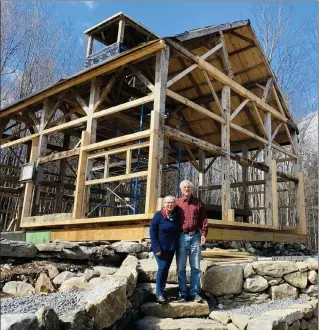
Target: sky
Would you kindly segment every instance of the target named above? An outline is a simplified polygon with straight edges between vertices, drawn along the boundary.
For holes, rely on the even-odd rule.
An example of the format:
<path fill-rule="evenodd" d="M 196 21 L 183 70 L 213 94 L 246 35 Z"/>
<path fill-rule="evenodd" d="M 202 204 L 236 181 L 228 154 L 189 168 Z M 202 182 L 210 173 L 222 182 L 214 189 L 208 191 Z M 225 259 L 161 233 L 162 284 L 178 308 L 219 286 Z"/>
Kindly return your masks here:
<path fill-rule="evenodd" d="M 161 37 L 171 36 L 191 29 L 204 27 L 210 25 L 214 25 L 233 22 L 233 21 L 250 19 L 254 27 L 254 19 L 250 11 L 253 1 L 178 1 L 148 2 L 142 1 L 138 2 L 132 1 L 116 2 L 104 1 L 62 1 L 56 3 L 56 10 L 65 18 L 70 19 L 77 33 L 82 33 L 86 29 L 121 11 L 125 13 L 141 23 L 153 32 Z M 318 12 L 318 3 L 314 1 L 294 1 L 293 4 L 295 8 L 296 20 L 302 22 L 306 21 L 311 17 Z"/>

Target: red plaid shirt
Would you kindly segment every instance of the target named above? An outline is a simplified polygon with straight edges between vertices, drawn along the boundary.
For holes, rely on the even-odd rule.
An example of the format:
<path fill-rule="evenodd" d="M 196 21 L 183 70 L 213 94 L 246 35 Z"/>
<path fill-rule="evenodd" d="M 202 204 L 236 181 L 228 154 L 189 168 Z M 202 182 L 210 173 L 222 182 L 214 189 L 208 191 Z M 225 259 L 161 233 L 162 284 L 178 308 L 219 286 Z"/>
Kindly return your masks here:
<path fill-rule="evenodd" d="M 198 230 L 202 230 L 202 236 L 207 236 L 208 228 L 208 221 L 207 221 L 205 208 L 202 202 L 197 198 L 196 199 L 193 195 L 188 201 L 183 197 L 176 200 L 176 204 L 179 208 L 179 213 L 181 225 L 183 231 L 188 232 Z"/>

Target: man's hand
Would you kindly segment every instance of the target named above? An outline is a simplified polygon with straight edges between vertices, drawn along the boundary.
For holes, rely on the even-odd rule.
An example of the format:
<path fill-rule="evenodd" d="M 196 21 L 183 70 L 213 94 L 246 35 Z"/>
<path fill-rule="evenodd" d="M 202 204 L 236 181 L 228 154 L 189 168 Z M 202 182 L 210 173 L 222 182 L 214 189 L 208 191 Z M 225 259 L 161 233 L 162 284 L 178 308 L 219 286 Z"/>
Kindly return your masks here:
<path fill-rule="evenodd" d="M 162 252 L 160 251 L 156 252 L 157 257 L 158 256 L 161 256 Z"/>
<path fill-rule="evenodd" d="M 203 246 L 204 245 L 206 241 L 206 237 L 205 236 L 201 236 L 201 241 L 200 245 Z"/>

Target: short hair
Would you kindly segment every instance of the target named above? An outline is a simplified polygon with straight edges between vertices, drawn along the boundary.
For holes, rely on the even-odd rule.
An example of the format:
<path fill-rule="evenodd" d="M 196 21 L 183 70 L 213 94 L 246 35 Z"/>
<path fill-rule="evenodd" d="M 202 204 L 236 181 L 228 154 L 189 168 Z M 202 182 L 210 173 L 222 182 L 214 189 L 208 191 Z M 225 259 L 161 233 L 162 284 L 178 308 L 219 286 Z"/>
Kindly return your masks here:
<path fill-rule="evenodd" d="M 165 196 L 163 199 L 163 203 L 165 203 L 167 199 L 174 199 L 175 202 L 176 198 L 174 196 L 168 195 L 169 196 Z"/>
<path fill-rule="evenodd" d="M 191 186 L 192 189 L 194 187 L 192 182 L 188 180 L 184 180 L 182 181 L 181 181 L 180 185 L 180 189 L 182 189 L 182 187 L 186 184 Z"/>

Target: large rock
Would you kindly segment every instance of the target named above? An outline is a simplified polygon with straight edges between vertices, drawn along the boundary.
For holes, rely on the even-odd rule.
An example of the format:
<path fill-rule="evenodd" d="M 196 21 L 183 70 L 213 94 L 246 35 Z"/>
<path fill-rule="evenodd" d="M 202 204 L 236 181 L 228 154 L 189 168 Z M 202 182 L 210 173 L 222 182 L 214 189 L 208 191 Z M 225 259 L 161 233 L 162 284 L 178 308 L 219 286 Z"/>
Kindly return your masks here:
<path fill-rule="evenodd" d="M 284 322 L 290 325 L 294 323 L 297 320 L 302 319 L 304 314 L 302 311 L 295 309 L 282 309 L 280 310 L 275 310 L 269 311 L 263 314 L 262 316 L 267 317 L 275 317 L 278 321 L 283 322 Z"/>
<path fill-rule="evenodd" d="M 226 325 L 227 330 L 239 330 L 238 327 L 237 327 L 232 323 Z"/>
<path fill-rule="evenodd" d="M 114 267 L 100 266 L 95 266 L 94 265 L 93 270 L 98 272 L 100 273 L 100 277 L 102 278 L 109 275 L 112 275 L 119 269 Z"/>
<path fill-rule="evenodd" d="M 88 282 L 93 278 L 98 278 L 100 276 L 100 272 L 98 270 L 90 269 L 85 269 L 84 273 L 80 275 L 83 276 Z"/>
<path fill-rule="evenodd" d="M 114 250 L 108 245 L 100 245 L 102 246 L 87 247 L 87 251 L 89 256 L 89 259 L 96 260 L 101 260 L 105 258 L 103 257 L 109 256 L 113 256 L 114 254 Z"/>
<path fill-rule="evenodd" d="M 261 330 L 259 329 L 266 330 L 272 330 L 276 329 L 281 330 L 287 330 L 290 328 L 284 326 L 283 322 L 279 321 L 277 317 L 266 316 L 262 315 L 262 316 L 255 317 L 249 320 L 247 326 L 246 330 Z"/>
<path fill-rule="evenodd" d="M 231 316 L 231 320 L 234 325 L 240 330 L 245 330 L 247 326 L 248 322 L 251 317 L 252 316 L 236 314 L 232 314 Z"/>
<path fill-rule="evenodd" d="M 59 289 L 60 292 L 68 292 L 74 289 L 75 288 L 84 290 L 88 290 L 92 288 L 94 286 L 90 283 L 87 283 L 85 277 L 73 277 L 63 282 Z"/>
<path fill-rule="evenodd" d="M 65 241 L 61 240 L 61 241 L 56 240 L 58 241 L 54 241 L 51 243 L 47 243 L 39 244 L 36 246 L 39 251 L 44 252 L 62 252 L 64 248 L 65 249 L 73 249 L 79 247 L 79 245 L 75 243 L 69 241 Z"/>
<path fill-rule="evenodd" d="M 244 290 L 250 292 L 259 292 L 263 291 L 268 288 L 269 285 L 267 280 L 261 276 L 257 275 L 253 275 L 245 280 L 244 286 Z"/>
<path fill-rule="evenodd" d="M 52 264 L 49 264 L 45 266 L 45 269 L 47 269 L 49 278 L 52 280 L 58 276 L 60 272 L 59 271 L 57 267 Z"/>
<path fill-rule="evenodd" d="M 308 270 L 307 265 L 305 262 L 296 262 L 296 264 L 298 268 L 299 271 L 302 272 L 306 272 Z"/>
<path fill-rule="evenodd" d="M 313 306 L 309 303 L 307 304 L 298 304 L 289 306 L 288 309 L 296 309 L 302 311 L 304 315 L 303 314 L 303 318 L 308 319 L 310 319 L 313 315 L 313 310 L 314 312 Z"/>
<path fill-rule="evenodd" d="M 155 317 L 148 316 L 141 319 L 137 321 L 134 325 L 134 329 L 139 330 L 228 330 L 225 326 L 213 320 L 209 319 L 194 318 L 176 319 L 167 318 L 163 319 Z"/>
<path fill-rule="evenodd" d="M 118 278 L 113 278 L 113 276 L 109 276 L 109 279 L 106 281 L 93 287 L 85 296 L 85 298 L 87 303 L 86 307 L 86 311 L 90 318 L 94 320 L 94 330 L 100 330 L 104 328 L 108 328 L 123 316 L 126 310 L 126 304 L 127 300 L 126 293 L 126 282 Z"/>
<path fill-rule="evenodd" d="M 211 294 L 215 296 L 221 296 L 226 295 L 237 294 L 241 293 L 243 284 L 243 268 L 239 265 L 230 265 L 228 266 L 222 266 L 212 267 L 205 272 L 201 279 L 202 290 Z"/>
<path fill-rule="evenodd" d="M 311 297 L 315 297 L 318 298 L 318 285 L 311 285 L 307 288 L 303 289 L 301 289 L 301 293 L 302 293 L 306 294 Z"/>
<path fill-rule="evenodd" d="M 67 280 L 75 276 L 75 274 L 69 271 L 65 271 L 61 273 L 54 278 L 53 283 L 56 285 L 60 285 Z"/>
<path fill-rule="evenodd" d="M 318 319 L 315 317 L 313 318 L 312 319 L 307 321 L 307 329 L 310 330 L 318 330 Z"/>
<path fill-rule="evenodd" d="M 318 259 L 308 258 L 310 259 L 308 259 L 305 261 L 304 262 L 306 263 L 307 267 L 309 270 L 313 270 L 318 271 Z"/>
<path fill-rule="evenodd" d="M 117 272 L 114 275 L 124 276 L 126 279 L 126 285 L 127 295 L 128 297 L 132 296 L 136 287 L 138 275 L 137 268 L 138 264 L 138 260 L 136 257 L 132 256 L 129 255 L 123 262 L 121 266 Z"/>
<path fill-rule="evenodd" d="M 209 318 L 218 322 L 224 325 L 227 325 L 230 321 L 230 314 L 227 312 L 216 311 L 212 311 L 209 315 Z"/>
<path fill-rule="evenodd" d="M 311 284 L 318 284 L 318 274 L 315 270 L 312 270 L 308 271 L 307 275 L 308 279 Z"/>
<path fill-rule="evenodd" d="M 271 298 L 272 300 L 289 299 L 297 299 L 299 294 L 298 291 L 298 289 L 286 283 L 276 286 L 272 286 L 270 289 Z"/>
<path fill-rule="evenodd" d="M 142 252 L 145 250 L 145 246 L 143 244 L 135 242 L 129 242 L 121 241 L 112 244 L 112 248 L 117 252 L 124 253 L 137 253 Z"/>
<path fill-rule="evenodd" d="M 299 320 L 295 321 L 290 327 L 289 330 L 299 330 L 300 328 L 300 321 Z"/>
<path fill-rule="evenodd" d="M 21 241 L 12 241 L 5 239 L 0 239 L 0 256 L 3 257 L 10 257 L 27 258 L 31 258 L 35 257 L 38 251 L 35 245 L 34 244 Z"/>
<path fill-rule="evenodd" d="M 293 286 L 300 288 L 306 288 L 307 284 L 307 273 L 305 272 L 300 273 L 302 272 L 297 271 L 297 272 L 292 273 L 284 275 L 284 280 Z"/>
<path fill-rule="evenodd" d="M 253 268 L 251 263 L 249 263 L 245 265 L 244 270 L 244 278 L 247 278 L 257 273 L 255 271 Z"/>
<path fill-rule="evenodd" d="M 38 320 L 35 314 L 29 313 L 25 313 L 23 314 L 7 314 L 1 315 L 1 325 L 0 329 L 3 330 L 37 330 L 39 329 Z"/>
<path fill-rule="evenodd" d="M 38 294 L 43 293 L 41 292 L 46 293 L 54 292 L 55 290 L 55 289 L 51 282 L 49 277 L 44 273 L 41 273 L 38 278 L 35 284 L 35 293 Z"/>
<path fill-rule="evenodd" d="M 35 294 L 35 290 L 33 286 L 31 284 L 21 281 L 10 281 L 5 284 L 2 290 L 5 293 L 10 294 L 17 297 L 30 296 L 34 295 Z"/>
<path fill-rule="evenodd" d="M 93 287 L 94 286 L 98 284 L 102 283 L 106 280 L 104 278 L 96 277 L 95 277 L 90 280 L 89 281 L 90 285 L 91 283 Z"/>
<path fill-rule="evenodd" d="M 293 272 L 298 271 L 298 267 L 295 262 L 287 261 L 261 261 L 257 262 L 253 262 L 252 265 L 253 269 L 255 270 L 258 275 L 266 275 L 274 277 L 282 277 L 286 274 L 292 273 Z"/>
<path fill-rule="evenodd" d="M 314 314 L 318 319 L 318 299 L 313 299 L 315 300 L 311 300 L 310 303 L 312 306 L 314 310 Z"/>
<path fill-rule="evenodd" d="M 218 297 L 218 301 L 222 306 L 227 308 L 230 309 L 236 308 L 240 308 L 244 305 L 247 306 L 255 304 L 259 304 L 268 302 L 270 301 L 270 297 L 268 294 L 264 293 L 253 293 L 243 292 L 240 294 L 235 296 L 227 297 Z"/>
<path fill-rule="evenodd" d="M 141 309 L 144 314 L 148 316 L 152 316 L 162 318 L 171 318 L 196 317 L 207 317 L 210 311 L 207 302 L 202 303 L 190 302 L 184 303 L 174 302 L 163 305 L 159 304 L 155 302 L 149 302 L 141 306 Z"/>
<path fill-rule="evenodd" d="M 61 329 L 66 330 L 93 330 L 93 320 L 89 317 L 85 311 L 82 311 L 76 310 L 62 315 L 60 318 Z"/>
<path fill-rule="evenodd" d="M 53 308 L 48 307 L 43 307 L 45 308 L 40 308 L 35 314 L 38 320 L 39 326 L 39 330 L 60 330 L 60 328 L 59 319 Z"/>

